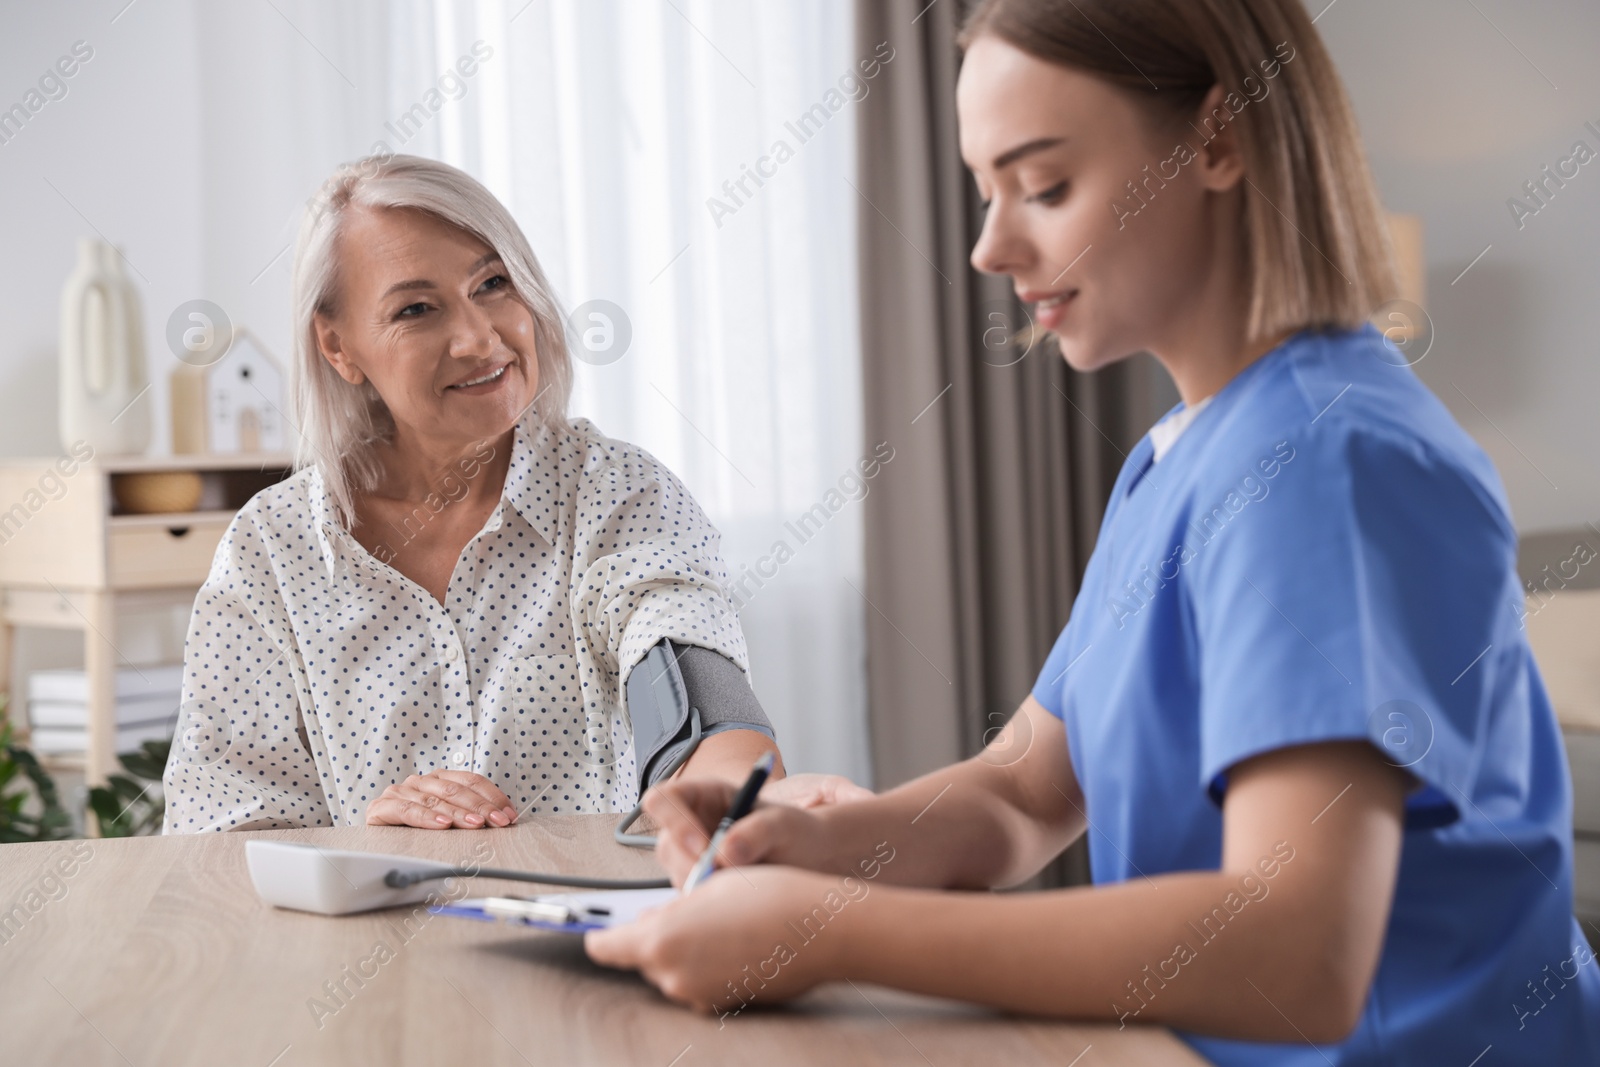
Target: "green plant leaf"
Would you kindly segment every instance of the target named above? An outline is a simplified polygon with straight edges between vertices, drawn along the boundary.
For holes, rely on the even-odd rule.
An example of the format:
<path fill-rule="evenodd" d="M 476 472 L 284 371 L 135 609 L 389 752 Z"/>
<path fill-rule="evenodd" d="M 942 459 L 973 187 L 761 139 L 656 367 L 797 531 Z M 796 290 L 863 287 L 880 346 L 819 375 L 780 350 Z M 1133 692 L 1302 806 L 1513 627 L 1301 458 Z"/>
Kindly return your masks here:
<path fill-rule="evenodd" d="M 62 807 L 55 781 L 42 767 L 32 753 L 13 744 L 13 728 L 6 714 L 4 698 L 0 696 L 0 841 L 9 842 L 58 840 L 71 835 L 71 815 Z M 38 815 L 25 811 L 28 800 L 36 797 L 40 808 Z M 7 789 L 16 784 L 19 772 L 26 781 L 21 789 Z"/>
<path fill-rule="evenodd" d="M 163 777 L 169 754 L 171 741 L 145 741 L 139 751 L 124 753 L 119 757 L 126 771 L 140 778 L 152 781 L 160 781 Z"/>
<path fill-rule="evenodd" d="M 96 816 L 101 836 L 107 838 L 128 836 L 128 831 L 123 819 L 123 805 L 109 788 L 94 787 L 89 790 L 88 805 Z"/>

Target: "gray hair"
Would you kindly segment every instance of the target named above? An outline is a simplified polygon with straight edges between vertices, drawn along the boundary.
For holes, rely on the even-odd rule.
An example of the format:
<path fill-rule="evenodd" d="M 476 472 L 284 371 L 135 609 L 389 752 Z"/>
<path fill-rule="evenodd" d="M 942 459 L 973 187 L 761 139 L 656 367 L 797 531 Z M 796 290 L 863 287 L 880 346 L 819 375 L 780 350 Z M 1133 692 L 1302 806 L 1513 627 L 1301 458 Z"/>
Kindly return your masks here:
<path fill-rule="evenodd" d="M 540 390 L 534 405 L 544 424 L 563 429 L 573 373 L 560 306 L 524 234 L 506 208 L 477 180 L 455 167 L 413 155 L 373 155 L 339 167 L 309 203 L 299 229 L 292 274 L 293 356 L 291 374 L 300 437 L 296 467 L 317 466 L 340 521 L 354 526 L 354 493 L 374 488 L 381 473 L 374 446 L 392 437 L 393 418 L 369 381 L 355 386 L 344 380 L 321 353 L 313 316 L 335 313 L 339 285 L 338 238 L 351 208 L 408 208 L 426 212 L 484 242 L 500 256 L 516 296 L 531 312 L 534 322 Z"/>

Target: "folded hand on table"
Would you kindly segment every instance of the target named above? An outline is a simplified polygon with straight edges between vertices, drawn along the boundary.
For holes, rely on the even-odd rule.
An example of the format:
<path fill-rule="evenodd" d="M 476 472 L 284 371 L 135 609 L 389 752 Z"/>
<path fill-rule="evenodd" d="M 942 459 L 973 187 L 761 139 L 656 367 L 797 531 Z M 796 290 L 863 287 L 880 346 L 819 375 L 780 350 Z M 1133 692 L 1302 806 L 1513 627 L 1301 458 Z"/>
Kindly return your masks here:
<path fill-rule="evenodd" d="M 369 825 L 402 825 L 428 829 L 504 827 L 515 821 L 517 814 L 508 797 L 486 777 L 467 771 L 439 770 L 426 775 L 413 775 L 400 783 L 391 785 L 368 807 L 366 820 Z"/>

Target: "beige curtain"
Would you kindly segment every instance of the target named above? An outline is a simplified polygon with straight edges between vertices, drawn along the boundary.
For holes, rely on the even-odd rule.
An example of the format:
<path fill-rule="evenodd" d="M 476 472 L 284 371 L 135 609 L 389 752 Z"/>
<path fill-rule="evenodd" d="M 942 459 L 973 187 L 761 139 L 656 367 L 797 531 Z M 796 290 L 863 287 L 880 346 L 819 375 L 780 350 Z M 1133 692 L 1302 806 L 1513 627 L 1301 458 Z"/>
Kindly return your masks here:
<path fill-rule="evenodd" d="M 867 652 L 875 785 L 882 789 L 975 753 L 1027 694 L 1068 615 L 1115 476 L 1126 454 L 1167 402 L 1171 387 L 1147 356 L 1088 377 L 1069 370 L 1052 348 L 1012 338 L 1028 324 L 1007 280 L 979 276 L 967 261 L 982 221 L 974 186 L 958 155 L 954 100 L 958 57 L 953 41 L 961 13 L 957 0 L 857 0 L 857 45 L 866 56 L 886 40 L 895 50 L 860 105 L 858 130 L 864 399 L 867 442 L 887 441 L 896 451 L 865 499 Z"/>

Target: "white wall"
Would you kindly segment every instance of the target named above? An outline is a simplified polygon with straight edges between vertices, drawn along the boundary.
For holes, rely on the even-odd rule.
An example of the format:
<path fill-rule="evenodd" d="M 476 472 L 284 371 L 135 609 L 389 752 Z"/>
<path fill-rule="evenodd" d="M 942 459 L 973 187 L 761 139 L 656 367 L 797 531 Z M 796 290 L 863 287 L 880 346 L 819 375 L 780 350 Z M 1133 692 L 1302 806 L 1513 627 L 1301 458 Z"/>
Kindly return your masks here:
<path fill-rule="evenodd" d="M 8 5 L 0 47 L 0 108 L 16 104 L 75 42 L 84 41 L 94 53 L 66 83 L 67 95 L 46 103 L 11 141 L 0 145 L 0 218 L 5 219 L 0 271 L 5 328 L 0 333 L 0 455 L 53 455 L 61 450 L 57 439 L 55 355 L 61 285 L 75 263 L 77 239 L 102 235 L 122 249 L 144 299 L 144 333 L 150 368 L 159 385 L 151 390 L 157 451 L 168 449 L 165 376 L 176 362 L 163 341 L 166 316 L 178 303 L 204 295 L 200 213 L 202 186 L 195 23 L 190 3 L 138 3 L 112 22 L 125 0 L 90 3 Z"/>
<path fill-rule="evenodd" d="M 196 28 L 190 3 L 139 3 L 117 17 L 126 0 L 70 4 L 7 3 L 0 41 L 0 109 L 19 102 L 76 42 L 83 41 L 93 53 L 65 83 L 66 96 L 46 102 L 0 150 L 0 369 L 0 456 L 53 456 L 59 454 L 56 355 L 60 293 L 81 237 L 102 236 L 122 249 L 143 299 L 144 337 L 154 387 L 143 401 L 152 404 L 155 451 L 169 449 L 166 376 L 176 362 L 164 343 L 167 313 L 182 301 L 210 295 L 203 280 L 201 205 L 203 152 L 199 129 Z M 77 665 L 82 659 L 77 634 L 30 630 L 19 633 L 15 678 L 37 667 Z M 176 654 L 175 635 L 137 626 L 141 640 L 118 640 L 131 656 L 163 658 Z"/>
<path fill-rule="evenodd" d="M 338 164 L 364 156 L 381 137 L 399 151 L 383 122 L 402 108 L 385 108 L 389 97 L 411 103 L 420 87 L 391 87 L 387 53 L 390 32 L 415 17 L 421 5 L 402 3 L 307 3 L 302 0 L 278 0 L 275 7 L 264 3 L 196 4 L 193 32 L 198 81 L 206 90 L 198 109 L 197 136 L 206 149 L 200 161 L 204 201 L 192 207 L 203 223 L 201 238 L 209 295 L 236 321 L 248 325 L 285 364 L 290 357 L 289 290 L 293 241 L 303 205 Z"/>
<path fill-rule="evenodd" d="M 1515 517 L 1523 533 L 1600 520 L 1600 160 L 1590 163 L 1519 230 L 1505 202 L 1582 140 L 1600 154 L 1600 135 L 1583 127 L 1590 120 L 1600 129 L 1600 7 L 1591 0 L 1472 0 L 1340 0 L 1317 21 L 1350 91 L 1387 208 L 1424 219 L 1428 265 L 1428 309 L 1437 332 L 1434 347 L 1416 369 L 1492 456 L 1507 486 Z M 1493 247 L 1458 283 L 1451 284 L 1481 251 Z M 1306 0 L 1315 15 L 1328 0 Z"/>

